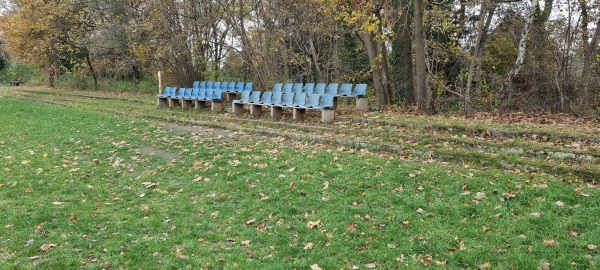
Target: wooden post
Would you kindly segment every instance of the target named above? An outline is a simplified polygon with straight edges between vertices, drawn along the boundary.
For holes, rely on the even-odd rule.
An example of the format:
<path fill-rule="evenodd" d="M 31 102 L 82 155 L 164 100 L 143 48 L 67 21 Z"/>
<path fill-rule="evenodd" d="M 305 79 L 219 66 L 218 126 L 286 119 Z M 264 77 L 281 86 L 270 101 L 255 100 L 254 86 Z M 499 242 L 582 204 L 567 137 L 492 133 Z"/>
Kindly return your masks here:
<path fill-rule="evenodd" d="M 158 71 L 158 81 L 159 95 L 163 94 L 162 84 L 161 71 Z"/>

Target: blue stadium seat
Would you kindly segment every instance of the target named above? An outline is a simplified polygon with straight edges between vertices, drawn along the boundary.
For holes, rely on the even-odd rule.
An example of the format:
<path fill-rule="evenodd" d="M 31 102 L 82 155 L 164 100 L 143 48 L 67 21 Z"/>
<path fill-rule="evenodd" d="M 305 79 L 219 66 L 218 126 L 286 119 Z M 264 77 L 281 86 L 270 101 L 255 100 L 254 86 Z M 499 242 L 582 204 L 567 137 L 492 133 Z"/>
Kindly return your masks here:
<path fill-rule="evenodd" d="M 179 98 L 184 98 L 185 94 L 185 88 L 180 88 L 178 92 L 176 97 Z"/>
<path fill-rule="evenodd" d="M 184 94 L 184 98 L 186 99 L 190 99 L 191 97 L 193 88 L 186 88 Z"/>
<path fill-rule="evenodd" d="M 213 89 L 206 89 L 205 101 L 206 100 L 211 100 L 213 99 L 213 95 L 214 91 Z"/>
<path fill-rule="evenodd" d="M 207 90 L 202 88 L 200 88 L 198 92 L 198 96 L 197 99 L 200 100 L 205 100 L 206 98 L 206 94 Z"/>
<path fill-rule="evenodd" d="M 265 91 L 267 92 L 263 92 L 259 103 L 262 104 L 271 104 L 271 103 L 273 92 L 269 91 Z"/>
<path fill-rule="evenodd" d="M 325 94 L 321 96 L 321 100 L 318 107 L 316 107 L 320 109 L 329 108 L 334 108 L 334 96 L 329 94 Z"/>
<path fill-rule="evenodd" d="M 220 86 L 221 82 L 214 82 L 212 86 L 212 89 L 215 90 L 220 89 Z"/>
<path fill-rule="evenodd" d="M 198 99 L 198 95 L 200 90 L 198 87 L 194 87 L 196 88 L 193 88 L 191 95 L 191 99 Z"/>
<path fill-rule="evenodd" d="M 315 85 L 314 83 L 306 83 L 304 87 L 304 93 L 310 94 L 314 93 L 314 89 Z"/>
<path fill-rule="evenodd" d="M 288 106 L 292 106 L 294 103 L 294 93 L 284 93 L 283 95 L 282 102 L 276 105 Z"/>
<path fill-rule="evenodd" d="M 227 87 L 227 91 L 230 92 L 235 92 L 235 90 L 236 82 L 229 82 Z"/>
<path fill-rule="evenodd" d="M 250 97 L 251 91 L 242 91 L 241 96 L 242 97 L 238 100 L 234 100 L 231 102 L 236 103 L 248 103 L 250 101 Z"/>
<path fill-rule="evenodd" d="M 305 107 L 308 108 L 315 108 L 319 107 L 319 103 L 320 101 L 321 95 L 317 94 L 308 94 L 308 98 L 307 103 Z"/>
<path fill-rule="evenodd" d="M 261 92 L 259 91 L 251 91 L 250 99 L 248 103 L 259 103 L 261 99 L 260 100 Z"/>
<path fill-rule="evenodd" d="M 361 97 L 365 97 L 367 94 L 367 84 L 356 84 L 355 88 L 354 86 L 354 91 L 353 96 Z"/>
<path fill-rule="evenodd" d="M 336 95 L 338 94 L 338 90 L 339 84 L 337 83 L 330 83 L 327 88 L 326 94 Z"/>
<path fill-rule="evenodd" d="M 244 87 L 244 91 L 252 91 L 253 89 L 253 82 L 246 82 Z"/>
<path fill-rule="evenodd" d="M 353 85 L 350 83 L 346 83 L 341 85 L 339 92 L 337 95 L 340 96 L 352 96 L 352 89 Z"/>
<path fill-rule="evenodd" d="M 326 84 L 324 83 L 317 83 L 314 90 L 314 93 L 319 94 L 325 94 Z"/>
<path fill-rule="evenodd" d="M 194 81 L 192 88 L 199 88 L 200 81 Z"/>
<path fill-rule="evenodd" d="M 273 92 L 272 97 L 271 95 L 271 100 L 270 104 L 281 104 L 282 102 L 283 92 L 279 91 L 280 92 Z"/>
<path fill-rule="evenodd" d="M 235 92 L 242 92 L 244 89 L 244 82 L 237 82 L 236 86 L 235 87 Z"/>
<path fill-rule="evenodd" d="M 221 82 L 220 89 L 223 92 L 227 92 L 228 88 L 228 82 Z"/>
<path fill-rule="evenodd" d="M 207 83 L 206 81 L 202 81 L 202 83 L 201 81 L 198 87 L 200 89 L 206 89 L 206 83 Z"/>
<path fill-rule="evenodd" d="M 283 84 L 281 83 L 276 83 L 273 87 L 272 91 L 275 92 L 282 92 L 282 90 Z"/>
<path fill-rule="evenodd" d="M 293 91 L 292 92 L 293 84 L 291 83 L 286 83 L 283 87 L 283 92 L 286 93 L 292 93 Z"/>
<path fill-rule="evenodd" d="M 294 83 L 292 88 L 292 92 L 297 93 L 302 93 L 303 87 L 303 83 Z"/>
<path fill-rule="evenodd" d="M 292 107 L 304 107 L 306 106 L 306 102 L 307 94 L 305 93 L 295 93 L 294 101 L 293 102 Z"/>
<path fill-rule="evenodd" d="M 219 89 L 214 89 L 213 92 L 212 100 L 214 100 L 218 101 L 222 100 L 222 95 L 223 91 Z"/>

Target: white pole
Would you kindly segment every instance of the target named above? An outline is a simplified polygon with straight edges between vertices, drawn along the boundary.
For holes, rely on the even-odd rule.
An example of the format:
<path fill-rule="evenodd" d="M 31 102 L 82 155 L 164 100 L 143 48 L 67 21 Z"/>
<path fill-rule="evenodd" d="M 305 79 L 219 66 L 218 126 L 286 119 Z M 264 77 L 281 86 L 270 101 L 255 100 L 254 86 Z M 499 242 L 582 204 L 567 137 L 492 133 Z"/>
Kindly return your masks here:
<path fill-rule="evenodd" d="M 158 71 L 158 82 L 159 94 L 163 94 L 162 85 L 161 71 Z"/>

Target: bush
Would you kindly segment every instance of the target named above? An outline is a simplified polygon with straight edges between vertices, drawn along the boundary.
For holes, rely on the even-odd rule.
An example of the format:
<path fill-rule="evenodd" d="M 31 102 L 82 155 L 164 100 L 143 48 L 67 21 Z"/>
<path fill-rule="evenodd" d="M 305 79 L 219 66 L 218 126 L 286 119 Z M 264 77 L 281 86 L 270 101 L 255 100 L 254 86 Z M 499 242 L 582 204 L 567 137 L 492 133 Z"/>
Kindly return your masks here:
<path fill-rule="evenodd" d="M 42 80 L 43 82 L 43 76 L 40 76 L 40 72 L 37 68 L 30 64 L 25 63 L 21 62 L 11 61 L 10 60 L 4 69 L 0 70 L 0 82 L 8 84 L 11 81 L 36 82 Z"/>

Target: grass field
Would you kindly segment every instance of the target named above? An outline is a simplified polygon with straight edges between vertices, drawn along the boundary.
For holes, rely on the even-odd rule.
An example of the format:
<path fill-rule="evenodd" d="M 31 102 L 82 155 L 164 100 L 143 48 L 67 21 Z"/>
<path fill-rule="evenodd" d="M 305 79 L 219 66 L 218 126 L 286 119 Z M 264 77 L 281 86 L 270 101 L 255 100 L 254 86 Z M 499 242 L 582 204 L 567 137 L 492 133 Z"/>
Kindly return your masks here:
<path fill-rule="evenodd" d="M 453 269 L 594 269 L 600 266 L 600 220 L 597 125 L 516 125 L 460 120 L 450 123 L 440 118 L 398 117 L 393 115 L 357 115 L 341 112 L 334 126 L 322 126 L 310 121 L 304 125 L 204 112 L 189 112 L 155 108 L 153 97 L 118 96 L 33 89 L 26 91 L 4 88 L 0 93 L 0 269 L 344 269 L 411 269 L 428 268 Z M 494 130 L 503 130 L 501 135 L 481 135 Z"/>

